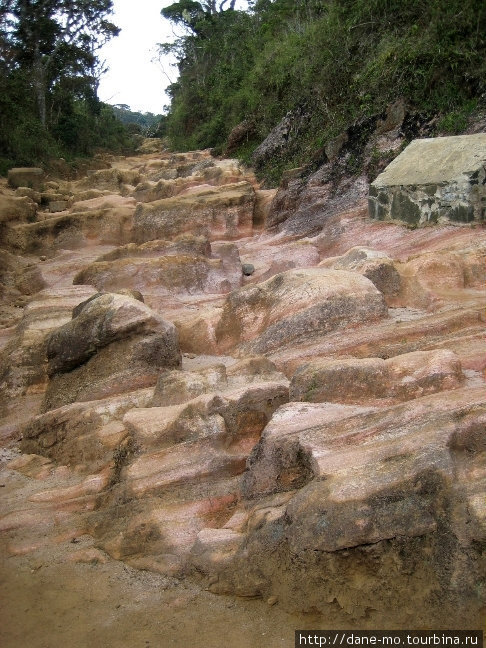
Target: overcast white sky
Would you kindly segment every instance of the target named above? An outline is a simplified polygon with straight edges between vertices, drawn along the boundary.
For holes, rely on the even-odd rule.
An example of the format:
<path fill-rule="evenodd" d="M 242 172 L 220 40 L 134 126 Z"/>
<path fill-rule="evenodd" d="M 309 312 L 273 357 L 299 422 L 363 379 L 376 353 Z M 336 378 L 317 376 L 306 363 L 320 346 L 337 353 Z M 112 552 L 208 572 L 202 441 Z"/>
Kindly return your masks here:
<path fill-rule="evenodd" d="M 110 70 L 100 78 L 99 97 L 102 101 L 113 104 L 127 104 L 134 110 L 145 112 L 161 113 L 165 104 L 170 103 L 163 90 L 170 83 L 163 71 L 174 81 L 177 76 L 177 68 L 169 66 L 169 61 L 164 61 L 162 70 L 161 64 L 150 62 L 156 55 L 156 44 L 173 40 L 172 25 L 160 15 L 161 9 L 172 4 L 175 0 L 113 0 L 115 13 L 111 19 L 122 30 L 119 36 L 113 39 L 99 52 L 100 59 L 105 60 Z"/>
<path fill-rule="evenodd" d="M 167 86 L 177 78 L 177 68 L 170 65 L 171 61 L 167 59 L 161 62 L 151 62 L 156 56 L 156 43 L 174 41 L 173 25 L 161 17 L 160 10 L 172 4 L 176 0 L 113 0 L 114 12 L 112 22 L 121 28 L 121 33 L 102 48 L 99 54 L 101 60 L 105 60 L 110 70 L 101 77 L 98 94 L 102 101 L 112 104 L 128 104 L 134 111 L 161 113 L 169 100 L 164 91 Z M 248 3 L 244 0 L 237 0 L 235 7 L 239 9 L 246 8 Z"/>

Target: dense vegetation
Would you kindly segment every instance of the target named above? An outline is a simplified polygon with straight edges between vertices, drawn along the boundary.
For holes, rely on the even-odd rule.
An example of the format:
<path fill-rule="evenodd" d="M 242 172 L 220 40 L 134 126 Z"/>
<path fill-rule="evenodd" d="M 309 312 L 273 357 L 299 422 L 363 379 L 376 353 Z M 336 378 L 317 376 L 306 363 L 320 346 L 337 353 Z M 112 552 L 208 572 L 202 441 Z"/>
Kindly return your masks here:
<path fill-rule="evenodd" d="M 149 112 L 145 112 L 133 111 L 127 104 L 116 104 L 112 106 L 113 112 L 117 119 L 128 127 L 129 132 L 142 134 L 147 137 L 159 137 L 164 135 L 163 131 L 165 116 L 161 114 L 156 114 Z"/>
<path fill-rule="evenodd" d="M 161 11 L 163 16 L 185 29 L 184 35 L 174 43 L 161 45 L 162 51 L 176 53 L 180 75 L 179 80 L 170 87 L 171 105 L 166 125 L 173 145 L 180 150 L 209 147 L 222 150 L 233 127 L 246 119 L 248 136 L 237 152 L 244 160 L 289 110 L 300 110 L 310 116 L 299 146 L 283 164 L 282 168 L 298 165 L 358 118 L 381 112 L 388 103 L 403 96 L 411 107 L 422 112 L 439 116 L 438 125 L 442 132 L 460 132 L 486 90 L 486 3 L 482 0 L 258 0 L 248 3 L 248 11 L 239 11 L 212 3 L 182 0 Z"/>
<path fill-rule="evenodd" d="M 98 100 L 96 90 L 102 67 L 97 57 L 97 51 L 107 40 L 118 34 L 119 29 L 108 20 L 113 6 L 111 0 L 0 0 L 0 174 L 11 166 L 37 164 L 59 155 L 69 158 L 90 155 L 96 147 L 119 149 L 128 143 L 126 129 L 114 116 L 112 109 Z"/>

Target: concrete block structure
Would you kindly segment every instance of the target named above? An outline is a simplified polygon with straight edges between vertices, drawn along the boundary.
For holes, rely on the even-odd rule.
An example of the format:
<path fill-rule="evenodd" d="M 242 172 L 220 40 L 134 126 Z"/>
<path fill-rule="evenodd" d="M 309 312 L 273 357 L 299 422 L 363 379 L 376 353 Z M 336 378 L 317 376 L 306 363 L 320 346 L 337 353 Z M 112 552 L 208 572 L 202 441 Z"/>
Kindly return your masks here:
<path fill-rule="evenodd" d="M 442 224 L 451 222 L 466 223 L 486 221 L 486 133 L 470 135 L 422 139 L 414 140 L 376 179 L 370 186 L 369 195 L 369 214 L 371 218 L 386 221 L 399 221 L 414 226 L 421 226 L 437 223 Z"/>

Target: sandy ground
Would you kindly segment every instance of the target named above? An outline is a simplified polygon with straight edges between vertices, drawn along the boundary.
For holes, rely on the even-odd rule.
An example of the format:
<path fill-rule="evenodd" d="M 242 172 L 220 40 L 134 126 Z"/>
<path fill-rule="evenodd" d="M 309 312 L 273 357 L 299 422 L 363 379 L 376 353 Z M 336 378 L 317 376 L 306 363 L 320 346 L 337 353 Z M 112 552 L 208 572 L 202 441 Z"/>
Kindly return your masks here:
<path fill-rule="evenodd" d="M 186 646 L 219 648 L 228 647 L 272 648 L 293 646 L 293 631 L 298 627 L 313 627 L 312 622 L 288 615 L 276 605 L 272 606 L 258 600 L 241 600 L 214 595 L 187 584 L 169 584 L 165 578 L 152 573 L 135 570 L 119 562 L 110 561 L 106 564 L 72 564 L 62 561 L 62 556 L 42 552 L 34 556 L 3 559 L 0 571 L 0 579 L 3 596 L 0 620 L 0 640 L 2 648 L 82 648 L 89 647 L 129 648 L 181 647 Z"/>
<path fill-rule="evenodd" d="M 294 629 L 322 627 L 323 619 L 311 616 L 300 617 L 288 614 L 276 603 L 214 595 L 188 580 L 183 581 L 149 572 L 134 569 L 94 549 L 92 536 L 77 535 L 71 525 L 76 516 L 66 515 L 57 534 L 52 531 L 52 511 L 34 508 L 28 498 L 42 487 L 38 480 L 8 469 L 5 460 L 16 453 L 5 451 L 0 472 L 0 510 L 45 515 L 45 530 L 39 520 L 5 529 L 0 542 L 0 648 L 143 648 L 184 647 L 281 648 L 294 645 Z M 78 562 L 81 554 L 89 555 L 94 550 L 101 560 L 95 558 L 90 562 Z M 55 477 L 42 482 L 52 488 Z"/>

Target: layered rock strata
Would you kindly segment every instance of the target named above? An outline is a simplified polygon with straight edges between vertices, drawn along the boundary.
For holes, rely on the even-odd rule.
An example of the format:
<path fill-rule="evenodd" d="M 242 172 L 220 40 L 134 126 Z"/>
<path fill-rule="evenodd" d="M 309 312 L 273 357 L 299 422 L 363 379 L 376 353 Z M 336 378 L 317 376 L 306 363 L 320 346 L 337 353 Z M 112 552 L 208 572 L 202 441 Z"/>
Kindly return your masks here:
<path fill-rule="evenodd" d="M 34 555 L 40 548 L 90 535 L 94 554 L 109 566 L 111 558 L 168 575 L 192 578 L 213 592 L 271 600 L 292 611 L 319 614 L 332 627 L 477 627 L 485 604 L 486 474 L 484 375 L 484 293 L 486 238 L 482 225 L 436 225 L 425 230 L 367 219 L 365 176 L 345 177 L 333 185 L 328 162 L 306 179 L 302 172 L 288 173 L 278 191 L 261 192 L 253 175 L 233 161 L 212 159 L 208 151 L 172 154 L 152 142 L 135 158 L 113 158 L 81 180 L 43 179 L 43 187 L 0 187 L 2 298 L 8 307 L 0 333 L 0 452 L 5 480 L 19 474 L 29 495 L 13 486 L 0 517 L 0 543 L 7 556 Z M 344 144 L 336 141 L 325 155 L 338 161 Z"/>

